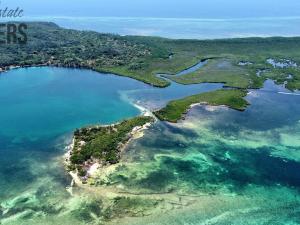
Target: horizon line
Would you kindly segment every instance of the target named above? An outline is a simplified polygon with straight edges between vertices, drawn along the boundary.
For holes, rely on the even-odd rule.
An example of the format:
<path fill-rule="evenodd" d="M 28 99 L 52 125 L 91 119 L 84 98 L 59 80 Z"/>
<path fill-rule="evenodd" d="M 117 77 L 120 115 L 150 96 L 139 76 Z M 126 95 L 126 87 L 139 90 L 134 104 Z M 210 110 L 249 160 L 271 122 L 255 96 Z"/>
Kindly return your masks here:
<path fill-rule="evenodd" d="M 249 17 L 223 18 L 214 18 L 186 17 L 159 17 L 137 16 L 133 17 L 125 16 L 77 16 L 71 16 L 51 15 L 46 15 L 48 16 L 42 15 L 32 15 L 30 16 L 25 16 L 17 19 L 24 19 L 31 18 L 35 19 L 42 18 L 63 19 L 79 19 L 77 20 L 84 19 L 134 19 L 165 20 L 182 20 L 209 21 L 232 21 L 253 20 L 272 20 L 276 19 L 287 20 L 300 19 L 300 15 L 298 16 L 293 16 L 263 17 Z"/>

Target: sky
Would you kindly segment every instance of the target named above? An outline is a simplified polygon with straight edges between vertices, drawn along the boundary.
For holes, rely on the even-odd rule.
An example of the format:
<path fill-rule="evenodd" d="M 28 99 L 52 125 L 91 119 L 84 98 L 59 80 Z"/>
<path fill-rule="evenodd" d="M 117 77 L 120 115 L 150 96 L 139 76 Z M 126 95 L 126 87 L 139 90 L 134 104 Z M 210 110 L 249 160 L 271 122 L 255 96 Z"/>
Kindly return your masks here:
<path fill-rule="evenodd" d="M 300 0 L 210 0 L 1 0 L 0 9 L 6 7 L 20 7 L 24 9 L 26 16 L 69 16 L 92 17 L 158 17 L 181 18 L 227 18 L 272 17 L 295 17 L 300 16 Z"/>

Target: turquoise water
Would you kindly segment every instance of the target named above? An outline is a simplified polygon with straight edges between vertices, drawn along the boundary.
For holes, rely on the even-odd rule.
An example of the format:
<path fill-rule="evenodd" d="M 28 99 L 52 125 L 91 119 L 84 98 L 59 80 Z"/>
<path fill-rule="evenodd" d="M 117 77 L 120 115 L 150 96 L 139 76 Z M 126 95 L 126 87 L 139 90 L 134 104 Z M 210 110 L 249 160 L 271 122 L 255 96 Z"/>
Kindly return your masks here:
<path fill-rule="evenodd" d="M 170 189 L 179 189 L 178 184 L 191 188 L 192 191 L 211 189 L 210 185 L 218 185 L 222 183 L 235 191 L 241 191 L 241 187 L 251 184 L 263 185 L 279 185 L 292 187 L 300 190 L 300 173 L 296 172 L 300 169 L 300 95 L 285 95 L 279 93 L 285 88 L 279 88 L 271 81 L 266 81 L 264 89 L 252 91 L 248 94 L 247 99 L 251 104 L 244 113 L 220 107 L 200 106 L 193 109 L 188 115 L 187 120 L 178 125 L 173 125 L 166 123 L 159 123 L 149 131 L 146 137 L 138 142 L 133 151 L 126 155 L 128 161 L 146 168 L 145 164 L 139 164 L 140 159 L 143 163 L 152 163 L 156 165 L 146 169 L 150 171 L 147 179 L 143 173 L 143 179 L 138 181 L 133 169 L 134 178 L 128 177 L 124 183 L 131 188 L 141 184 L 140 188 L 152 189 L 156 192 L 164 192 Z M 153 174 L 160 174 L 165 180 L 158 179 Z M 172 175 L 172 169 L 176 175 Z M 190 184 L 185 186 L 184 182 Z M 218 172 L 218 176 L 213 175 Z"/>
<path fill-rule="evenodd" d="M 119 91 L 135 88 L 143 88 L 145 85 L 133 80 L 110 75 L 100 75 L 93 71 L 72 69 L 50 68 L 41 68 L 19 69 L 0 74 L 0 102 L 1 106 L 0 117 L 1 128 L 0 133 L 0 201 L 19 194 L 31 188 L 40 176 L 45 176 L 49 173 L 61 180 L 63 185 L 70 182 L 60 164 L 52 170 L 49 161 L 63 152 L 65 144 L 74 129 L 91 124 L 99 123 L 106 124 L 115 122 L 122 119 L 138 115 L 140 111 L 120 98 Z M 40 167 L 43 163 L 50 167 L 42 169 Z"/>
<path fill-rule="evenodd" d="M 165 89 L 159 89 L 128 78 L 113 75 L 101 74 L 88 70 L 42 67 L 33 68 L 18 69 L 0 74 L 0 102 L 1 106 L 0 117 L 1 128 L 0 133 L 0 188 L 1 192 L 0 201 L 27 190 L 39 177 L 51 172 L 54 178 L 59 176 L 64 186 L 70 182 L 64 174 L 62 166 L 58 166 L 55 170 L 45 168 L 39 172 L 39 166 L 43 163 L 48 165 L 48 161 L 63 153 L 64 147 L 69 140 L 73 131 L 77 128 L 94 124 L 110 124 L 140 114 L 139 110 L 128 101 L 127 92 L 135 90 L 141 93 L 150 91 L 155 98 L 161 103 L 171 98 L 181 97 L 203 91 L 213 90 L 222 86 L 214 84 L 195 85 L 191 89 L 184 85 L 177 91 L 172 87 Z M 135 101 L 139 100 L 141 96 L 135 96 Z M 35 163 L 37 168 L 31 168 Z"/>
<path fill-rule="evenodd" d="M 133 80 L 109 75 L 100 75 L 95 72 L 86 70 L 51 68 L 32 68 L 28 69 L 19 69 L 1 74 L 0 80 L 1 98 L 1 105 L 5 108 L 1 110 L 0 121 L 2 127 L 0 135 L 9 138 L 14 138 L 8 142 L 18 142 L 18 138 L 24 140 L 33 142 L 37 139 L 50 138 L 69 132 L 78 127 L 89 124 L 102 123 L 106 124 L 114 122 L 122 118 L 131 117 L 136 115 L 140 112 L 131 105 L 119 98 L 119 92 L 135 88 L 143 88 L 145 85 Z"/>
<path fill-rule="evenodd" d="M 200 85 L 198 84 L 192 84 L 187 86 L 176 83 L 169 79 L 168 80 L 168 76 L 180 76 L 197 71 L 209 61 L 207 60 L 201 61 L 194 65 L 189 68 L 179 72 L 173 75 L 167 74 L 157 74 L 157 76 L 161 78 L 166 80 L 172 84 L 167 88 L 160 89 L 156 88 L 141 89 L 133 90 L 128 91 L 125 93 L 127 98 L 134 102 L 135 102 L 152 111 L 159 109 L 165 106 L 167 102 L 175 99 L 179 99 L 183 97 L 203 92 L 207 92 L 209 90 L 214 90 L 222 88 L 224 84 L 212 83 L 204 83 Z"/>
<path fill-rule="evenodd" d="M 137 194 L 149 193 L 166 195 L 171 193 L 173 197 L 168 200 L 172 211 L 159 217 L 154 215 L 144 219 L 130 219 L 124 224 L 194 224 L 237 224 L 262 224 L 300 224 L 300 157 L 300 95 L 281 95 L 281 91 L 288 92 L 284 88 L 277 86 L 271 81 L 266 81 L 264 89 L 251 91 L 246 98 L 252 105 L 243 113 L 222 107 L 199 106 L 190 111 L 185 121 L 175 125 L 164 123 L 157 124 L 149 130 L 144 138 L 132 144 L 129 152 L 123 156 L 124 164 L 117 172 L 112 174 L 108 183 L 120 186 L 122 190 Z"/>
<path fill-rule="evenodd" d="M 133 106 L 132 101 L 153 108 L 162 106 L 169 100 L 182 97 L 196 93 L 220 88 L 222 84 L 203 84 L 187 86 L 174 84 L 165 89 L 155 88 L 128 78 L 111 75 L 106 75 L 87 70 L 47 67 L 18 69 L 0 74 L 0 125 L 0 220 L 2 224 L 47 224 L 64 224 L 68 225 L 99 224 L 110 219 L 112 224 L 150 224 L 170 224 L 174 225 L 191 224 L 300 224 L 300 177 L 298 172 L 300 168 L 300 95 L 281 94 L 290 92 L 268 80 L 262 90 L 251 90 L 246 99 L 252 104 L 244 113 L 221 107 L 199 106 L 188 112 L 187 119 L 177 124 L 159 122 L 147 130 L 143 138 L 132 141 L 123 155 L 121 164 L 116 168 L 100 174 L 95 180 L 96 187 L 88 188 L 73 188 L 72 195 L 65 188 L 72 182 L 63 167 L 64 148 L 70 141 L 72 131 L 76 128 L 96 123 L 107 124 L 140 114 L 139 110 Z"/>

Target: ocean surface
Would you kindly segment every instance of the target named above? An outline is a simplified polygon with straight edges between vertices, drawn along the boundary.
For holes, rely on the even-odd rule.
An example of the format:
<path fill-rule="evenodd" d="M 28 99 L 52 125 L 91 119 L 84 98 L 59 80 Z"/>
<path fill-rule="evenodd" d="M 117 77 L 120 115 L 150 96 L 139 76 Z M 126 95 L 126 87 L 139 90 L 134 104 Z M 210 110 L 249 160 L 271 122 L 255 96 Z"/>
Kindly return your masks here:
<path fill-rule="evenodd" d="M 70 194 L 66 191 L 66 187 L 70 185 L 71 180 L 63 168 L 63 156 L 66 145 L 70 143 L 72 134 L 75 129 L 85 126 L 97 124 L 110 124 L 128 118 L 136 116 L 142 112 L 132 104 L 141 100 L 141 95 L 145 95 L 149 92 L 161 104 L 173 98 L 179 98 L 189 95 L 221 88 L 222 84 L 204 84 L 194 85 L 190 88 L 181 84 L 164 89 L 156 88 L 129 78 L 108 74 L 102 74 L 88 70 L 47 67 L 33 67 L 12 70 L 8 72 L 0 74 L 0 102 L 1 106 L 0 117 L 0 216 L 0 222 L 5 224 L 18 217 L 23 218 L 32 216 L 34 217 L 42 214 L 47 215 L 47 209 L 59 213 L 61 208 L 60 204 L 69 201 Z M 139 95 L 132 95 L 131 91 L 138 91 Z M 57 208 L 51 209 L 53 203 Z M 23 224 L 22 220 L 18 223 Z"/>
<path fill-rule="evenodd" d="M 139 115 L 141 111 L 133 105 L 138 104 L 152 110 L 162 107 L 170 100 L 221 88 L 221 84 L 180 85 L 175 83 L 162 90 L 128 78 L 86 70 L 46 67 L 34 67 L 12 70 L 0 75 L 0 224 L 7 225 L 72 225 L 101 224 L 106 218 L 114 218 L 109 224 L 140 225 L 242 225 L 300 225 L 300 94 L 292 93 L 268 79 L 262 89 L 249 91 L 247 99 L 251 104 L 244 113 L 222 107 L 196 106 L 187 115 L 186 119 L 177 124 L 158 122 L 145 132 L 145 136 L 131 142 L 123 154 L 120 166 L 94 179 L 97 187 L 68 189 L 72 181 L 63 166 L 66 147 L 71 141 L 73 131 L 77 128 L 94 124 L 108 124 Z M 26 16 L 32 13 L 50 14 L 52 10 L 58 12 L 58 0 L 45 4 L 42 9 L 33 1 L 25 3 L 34 9 L 26 8 L 25 21 L 52 21 L 65 28 L 126 35 L 158 36 L 167 38 L 206 39 L 247 37 L 300 36 L 300 18 L 297 14 L 298 3 L 289 1 L 277 3 L 270 1 L 231 3 L 227 5 L 197 2 L 198 6 L 193 8 L 185 3 L 182 9 L 177 5 L 156 9 L 158 17 L 116 17 Z M 72 15 L 74 9 L 84 12 L 90 11 L 75 0 L 77 8 L 67 3 L 70 12 L 63 11 L 66 7 L 60 7 L 63 15 Z M 186 17 L 193 11 L 195 15 L 206 15 L 202 18 L 158 18 L 161 15 L 171 16 L 182 15 L 183 11 Z M 116 14 L 133 13 L 119 5 Z M 99 6 L 92 10 L 95 15 L 107 15 L 100 11 Z M 136 7 L 134 15 L 145 15 L 144 11 Z M 261 17 L 261 15 L 274 15 L 278 9 L 278 17 Z M 107 211 L 102 208 L 104 202 L 109 202 Z M 119 196 L 126 196 L 125 202 L 120 201 Z M 237 18 L 248 14 L 250 18 Z M 112 4 L 110 12 L 117 8 Z M 172 9 L 168 15 L 164 9 Z M 150 8 L 142 7 L 149 13 Z M 227 16 L 236 15 L 235 19 Z"/>
<path fill-rule="evenodd" d="M 173 196 L 167 199 L 164 207 L 171 207 L 172 211 L 159 216 L 155 215 L 143 218 L 130 218 L 124 224 L 150 224 L 171 225 L 190 224 L 196 225 L 209 224 L 234 225 L 249 224 L 257 225 L 270 224 L 295 225 L 300 223 L 300 162 L 300 98 L 298 94 L 292 93 L 268 80 L 262 89 L 250 91 L 246 98 L 251 104 L 245 112 L 238 112 L 224 107 L 196 106 L 189 112 L 186 119 L 178 124 L 159 123 L 148 130 L 144 138 L 131 144 L 129 152 L 124 155 L 122 167 L 110 177 L 110 183 L 121 186 L 122 190 L 139 195 L 146 193 L 160 196 L 169 194 Z"/>
<path fill-rule="evenodd" d="M 50 67 L 35 67 L 24 69 L 18 69 L 0 74 L 0 125 L 0 224 L 64 224 L 68 225 L 99 224 L 110 214 L 121 218 L 115 224 L 172 224 L 234 224 L 239 225 L 247 221 L 248 224 L 300 224 L 300 173 L 300 117 L 300 96 L 292 93 L 268 80 L 263 89 L 250 91 L 246 99 L 252 104 L 244 113 L 221 107 L 199 106 L 192 109 L 185 120 L 177 124 L 158 122 L 146 132 L 143 138 L 131 142 L 122 158 L 122 166 L 109 172 L 105 180 L 101 175 L 94 182 L 100 185 L 92 189 L 75 188 L 71 194 L 66 188 L 72 182 L 63 167 L 63 155 L 74 129 L 92 124 L 110 124 L 142 113 L 132 104 L 137 103 L 150 108 L 160 107 L 169 100 L 197 93 L 222 88 L 222 84 L 202 84 L 189 86 L 174 84 L 165 89 L 159 89 L 125 77 L 97 73 L 93 71 Z M 127 202 L 103 212 L 100 206 L 104 198 L 111 198 L 116 205 L 119 201 L 115 197 L 122 193 L 128 195 Z M 137 196 L 143 199 L 142 203 L 136 200 Z M 160 213 L 160 217 L 156 217 L 155 210 Z M 149 203 L 155 200 L 155 204 Z"/>
<path fill-rule="evenodd" d="M 181 39 L 207 39 L 226 38 L 249 37 L 291 36 L 300 36 L 300 17 L 262 17 L 240 18 L 228 18 L 224 19 L 220 18 L 174 18 L 162 18 L 140 17 L 60 17 L 50 16 L 32 17 L 26 16 L 22 19 L 25 21 L 52 21 L 63 27 L 68 28 L 82 30 L 91 30 L 103 33 L 110 33 L 124 35 L 158 36 L 163 37 Z"/>

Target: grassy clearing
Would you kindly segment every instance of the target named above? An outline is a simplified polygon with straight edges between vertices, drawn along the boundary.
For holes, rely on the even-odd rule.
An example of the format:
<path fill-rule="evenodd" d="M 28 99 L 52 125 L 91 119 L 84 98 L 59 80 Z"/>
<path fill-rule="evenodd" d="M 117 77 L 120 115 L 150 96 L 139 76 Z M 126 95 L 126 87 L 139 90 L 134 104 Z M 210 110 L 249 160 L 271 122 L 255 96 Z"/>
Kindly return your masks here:
<path fill-rule="evenodd" d="M 245 90 L 229 89 L 222 90 L 219 90 L 211 92 L 203 93 L 191 96 L 181 99 L 172 101 L 168 103 L 166 107 L 158 111 L 154 112 L 154 113 L 159 119 L 163 121 L 176 122 L 181 119 L 188 110 L 192 104 L 201 103 L 206 103 L 210 105 L 216 106 L 221 105 L 225 105 L 233 109 L 244 111 L 248 104 L 248 103 L 244 98 L 247 93 Z"/>

